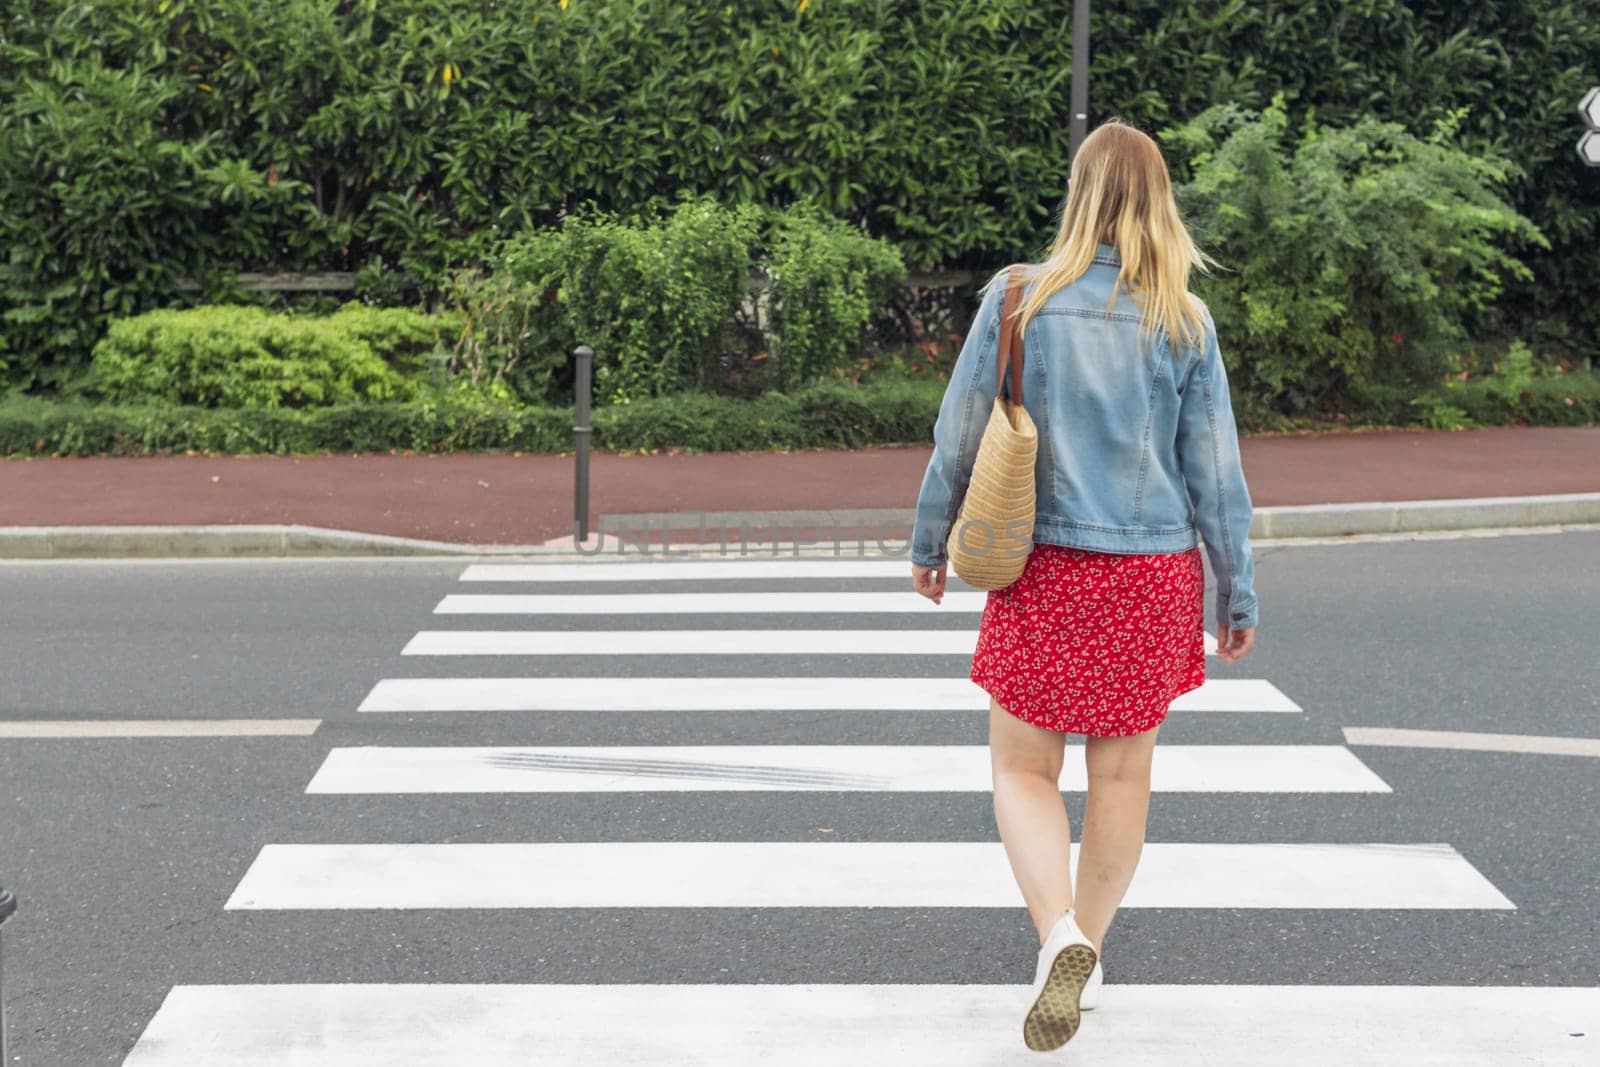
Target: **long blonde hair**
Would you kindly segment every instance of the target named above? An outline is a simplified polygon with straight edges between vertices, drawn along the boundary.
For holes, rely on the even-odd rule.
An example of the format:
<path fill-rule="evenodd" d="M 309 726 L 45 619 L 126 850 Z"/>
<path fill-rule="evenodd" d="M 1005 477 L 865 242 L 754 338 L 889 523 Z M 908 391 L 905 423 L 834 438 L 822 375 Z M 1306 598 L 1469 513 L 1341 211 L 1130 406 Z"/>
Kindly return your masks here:
<path fill-rule="evenodd" d="M 1139 307 L 1141 329 L 1164 328 L 1175 343 L 1198 344 L 1204 323 L 1200 306 L 1187 288 L 1191 269 L 1207 270 L 1215 262 L 1197 248 L 1179 217 L 1166 164 L 1154 139 L 1130 126 L 1113 120 L 1098 127 L 1084 139 L 1073 161 L 1057 237 L 1044 263 L 1030 266 L 1027 277 L 1032 286 L 1019 303 L 1020 326 L 1023 330 L 1052 294 L 1079 278 L 1089 268 L 1099 243 L 1116 248 L 1121 258 L 1120 272 L 1106 311 L 1113 309 L 1119 293 L 1127 292 Z M 1004 284 L 1004 271 L 982 288 Z"/>

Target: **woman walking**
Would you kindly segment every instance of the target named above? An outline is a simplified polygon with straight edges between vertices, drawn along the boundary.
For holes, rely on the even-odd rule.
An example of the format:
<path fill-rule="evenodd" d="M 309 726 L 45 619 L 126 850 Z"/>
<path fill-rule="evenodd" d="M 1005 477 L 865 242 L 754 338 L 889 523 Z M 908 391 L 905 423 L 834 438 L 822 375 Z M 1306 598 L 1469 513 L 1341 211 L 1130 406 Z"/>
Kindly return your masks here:
<path fill-rule="evenodd" d="M 1153 139 L 1115 121 L 1087 136 L 1073 162 L 1058 235 L 1044 263 L 1027 265 L 1017 315 L 1022 332 L 1022 404 L 1039 429 L 1033 545 L 1020 578 L 986 600 L 969 677 L 990 694 L 989 729 L 996 820 L 1007 856 L 1041 943 L 1023 1036 L 1030 1049 L 1049 1050 L 1067 1043 L 1099 993 L 1103 940 L 1133 876 L 1145 839 L 1153 746 L 1172 699 L 1201 685 L 1205 678 L 1203 541 L 1216 581 L 1217 654 L 1232 663 L 1251 651 L 1258 617 L 1248 530 L 1253 510 L 1241 466 L 1226 374 L 1209 311 L 1187 290 L 1190 272 L 1206 263 L 1179 219 L 1166 165 Z M 943 596 L 947 564 L 946 541 L 966 492 L 975 456 L 995 395 L 1004 274 L 991 279 L 953 371 L 934 429 L 935 448 L 922 481 L 911 548 L 914 586 L 937 604 Z M 1069 869 L 1070 825 L 1058 783 L 1067 733 L 1085 735 L 1088 790 L 1076 875 Z"/>

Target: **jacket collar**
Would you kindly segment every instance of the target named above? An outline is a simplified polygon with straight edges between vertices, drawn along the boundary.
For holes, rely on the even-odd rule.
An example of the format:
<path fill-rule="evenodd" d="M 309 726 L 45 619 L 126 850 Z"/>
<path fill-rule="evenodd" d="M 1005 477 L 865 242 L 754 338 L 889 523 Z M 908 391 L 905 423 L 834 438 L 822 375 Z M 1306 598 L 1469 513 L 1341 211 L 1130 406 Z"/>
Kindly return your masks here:
<path fill-rule="evenodd" d="M 1093 262 L 1115 267 L 1121 267 L 1121 260 L 1119 252 L 1112 246 L 1101 243 L 1097 245 L 1093 258 Z"/>

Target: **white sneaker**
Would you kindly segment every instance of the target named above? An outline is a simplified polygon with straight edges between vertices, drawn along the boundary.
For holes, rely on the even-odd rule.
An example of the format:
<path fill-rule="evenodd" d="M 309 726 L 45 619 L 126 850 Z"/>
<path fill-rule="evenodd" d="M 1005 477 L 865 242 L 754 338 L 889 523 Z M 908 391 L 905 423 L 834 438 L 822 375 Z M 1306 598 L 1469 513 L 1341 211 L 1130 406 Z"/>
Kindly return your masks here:
<path fill-rule="evenodd" d="M 1075 1033 L 1081 1020 L 1080 995 L 1096 966 L 1097 954 L 1092 944 L 1076 925 L 1072 910 L 1068 909 L 1054 924 L 1040 949 L 1032 993 L 1032 1002 L 1024 1021 L 1024 1041 L 1034 1051 L 1049 1051 L 1065 1045 Z"/>
<path fill-rule="evenodd" d="M 1101 963 L 1097 960 L 1093 969 L 1080 994 L 1079 1001 L 1080 1011 L 1087 1011 L 1095 1009 L 1098 1004 L 1103 978 Z"/>

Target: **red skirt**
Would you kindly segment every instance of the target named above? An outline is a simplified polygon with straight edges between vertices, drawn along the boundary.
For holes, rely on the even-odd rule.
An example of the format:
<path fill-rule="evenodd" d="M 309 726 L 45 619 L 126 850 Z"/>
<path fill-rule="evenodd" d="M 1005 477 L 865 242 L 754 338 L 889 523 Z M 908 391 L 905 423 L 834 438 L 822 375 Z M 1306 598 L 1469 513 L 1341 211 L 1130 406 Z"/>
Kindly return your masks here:
<path fill-rule="evenodd" d="M 1205 682 L 1204 611 L 1204 572 L 1200 547 L 1164 554 L 1112 554 L 1036 542 L 1021 576 L 1009 588 L 988 593 L 969 676 L 1009 713 L 1029 724 L 1065 733 L 1099 736 L 1126 736 L 1145 732 L 1163 723 L 1171 700 Z"/>

